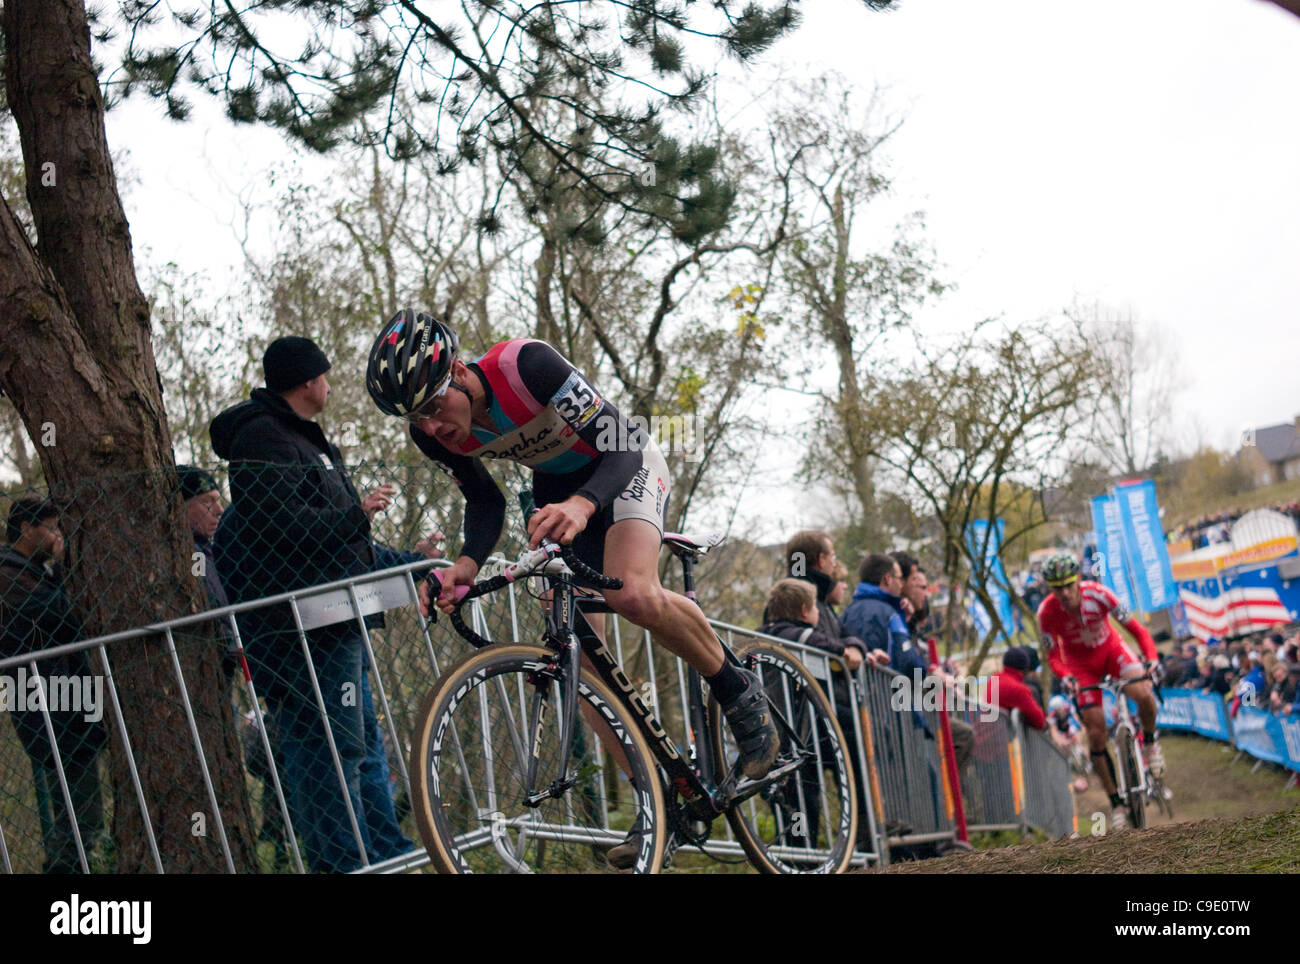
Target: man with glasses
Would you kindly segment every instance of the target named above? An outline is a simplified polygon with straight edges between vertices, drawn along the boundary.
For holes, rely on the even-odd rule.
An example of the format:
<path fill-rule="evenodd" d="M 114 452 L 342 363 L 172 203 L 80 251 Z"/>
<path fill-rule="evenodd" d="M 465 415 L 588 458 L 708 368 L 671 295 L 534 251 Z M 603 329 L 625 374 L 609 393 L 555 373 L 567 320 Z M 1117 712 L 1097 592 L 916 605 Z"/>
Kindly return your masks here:
<path fill-rule="evenodd" d="M 1122 606 L 1117 596 L 1103 584 L 1081 580 L 1078 561 L 1070 554 L 1058 553 L 1047 560 L 1042 571 L 1051 592 L 1036 612 L 1039 627 L 1047 642 L 1050 665 L 1078 706 L 1080 718 L 1087 730 L 1094 767 L 1112 803 L 1112 830 L 1124 829 L 1128 824 L 1124 802 L 1117 792 L 1113 760 L 1107 749 L 1107 730 L 1100 691 L 1078 692 L 1080 688 L 1096 685 L 1104 677 L 1141 677 L 1159 660 L 1150 632 Z M 1150 681 L 1130 683 L 1124 691 L 1136 702 L 1142 729 L 1143 753 L 1148 770 L 1157 777 L 1164 776 L 1166 765 L 1155 731 L 1158 708 Z M 1120 636 L 1112 622 L 1112 617 L 1139 642 L 1147 663 L 1140 661 Z"/>

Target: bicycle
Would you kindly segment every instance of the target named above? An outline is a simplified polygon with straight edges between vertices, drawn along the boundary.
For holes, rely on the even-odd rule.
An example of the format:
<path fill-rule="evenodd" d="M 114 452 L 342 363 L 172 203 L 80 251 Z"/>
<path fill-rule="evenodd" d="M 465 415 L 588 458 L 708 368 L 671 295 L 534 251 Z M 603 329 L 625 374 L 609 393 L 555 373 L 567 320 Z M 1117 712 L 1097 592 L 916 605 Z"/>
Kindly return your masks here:
<path fill-rule="evenodd" d="M 1080 688 L 1078 692 L 1099 691 L 1109 692 L 1114 700 L 1115 715 L 1108 728 L 1108 736 L 1116 757 L 1116 780 L 1117 792 L 1125 801 L 1134 829 L 1146 829 L 1146 802 L 1153 801 L 1172 819 L 1171 793 L 1165 786 L 1162 778 L 1156 778 L 1148 769 L 1141 749 L 1142 741 L 1140 728 L 1135 725 L 1124 690 L 1131 684 L 1154 680 L 1149 673 L 1136 677 L 1114 677 L 1107 675 L 1097 684 Z"/>
<path fill-rule="evenodd" d="M 704 848 L 716 817 L 724 814 L 751 863 L 764 873 L 842 872 L 850 865 L 859 812 L 847 745 L 826 695 L 797 659 L 782 647 L 760 639 L 734 652 L 722 642 L 725 659 L 761 674 L 781 740 L 780 753 L 767 775 L 754 781 L 741 775 L 720 707 L 697 672 L 691 670 L 684 686 L 688 747 L 681 749 L 585 618 L 587 613 L 612 612 L 601 596 L 580 594 L 577 577 L 598 588 L 621 589 L 621 582 L 588 568 L 568 547 L 546 542 L 462 594 L 451 616 L 452 626 L 477 648 L 448 668 L 426 697 L 416 721 L 410 768 L 418 828 L 433 865 L 442 872 L 596 872 L 612 870 L 603 855 L 630 832 L 637 849 L 631 872 L 656 873 L 681 845 Z M 492 643 L 464 623 L 459 611 L 466 602 L 531 576 L 541 576 L 548 588 L 542 644 Z M 687 597 L 695 600 L 693 569 L 698 558 L 721 541 L 666 534 L 663 540 L 682 564 Z"/>

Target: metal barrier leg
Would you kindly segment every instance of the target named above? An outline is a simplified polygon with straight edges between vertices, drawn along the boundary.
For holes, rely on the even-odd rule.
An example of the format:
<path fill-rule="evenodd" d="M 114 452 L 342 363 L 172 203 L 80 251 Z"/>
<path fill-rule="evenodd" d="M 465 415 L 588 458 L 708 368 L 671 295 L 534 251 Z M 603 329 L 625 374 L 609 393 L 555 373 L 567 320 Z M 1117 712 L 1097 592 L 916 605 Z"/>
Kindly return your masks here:
<path fill-rule="evenodd" d="M 223 856 L 229 873 L 236 873 L 221 813 L 206 756 L 198 730 L 171 628 L 165 630 L 166 643 L 178 684 L 182 703 L 197 757 L 208 800 L 213 812 L 213 818 Z"/>
<path fill-rule="evenodd" d="M 164 871 L 151 818 L 145 798 L 133 749 L 126 726 L 119 699 L 111 666 L 105 646 L 101 644 L 98 649 L 104 669 L 107 686 L 128 768 L 151 854 L 156 870 L 161 875 Z"/>

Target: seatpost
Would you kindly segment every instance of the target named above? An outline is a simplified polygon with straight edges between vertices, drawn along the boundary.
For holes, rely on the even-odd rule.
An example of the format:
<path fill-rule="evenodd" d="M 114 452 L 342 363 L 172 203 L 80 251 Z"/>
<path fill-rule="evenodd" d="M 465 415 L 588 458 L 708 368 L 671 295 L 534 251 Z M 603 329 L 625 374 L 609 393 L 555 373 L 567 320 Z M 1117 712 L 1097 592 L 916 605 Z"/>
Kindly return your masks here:
<path fill-rule="evenodd" d="M 694 559 L 688 553 L 681 556 L 681 561 L 683 569 L 683 583 L 685 596 L 698 604 L 693 575 Z"/>

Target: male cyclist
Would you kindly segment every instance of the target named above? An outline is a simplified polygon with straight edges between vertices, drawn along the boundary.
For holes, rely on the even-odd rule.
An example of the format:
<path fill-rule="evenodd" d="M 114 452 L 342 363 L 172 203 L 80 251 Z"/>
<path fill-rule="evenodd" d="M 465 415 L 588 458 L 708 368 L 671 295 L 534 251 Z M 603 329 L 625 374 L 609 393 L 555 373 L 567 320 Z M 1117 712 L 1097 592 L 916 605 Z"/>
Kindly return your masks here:
<path fill-rule="evenodd" d="M 574 546 L 585 563 L 623 581 L 623 589 L 603 593 L 612 610 L 649 631 L 656 641 L 684 659 L 707 679 L 737 739 L 743 773 L 756 780 L 768 772 L 780 747 L 759 677 L 724 660 L 721 646 L 699 607 L 685 597 L 661 587 L 657 572 L 669 486 L 668 468 L 657 444 L 629 422 L 556 350 L 542 341 L 515 339 L 498 343 L 476 360 L 461 359 L 455 333 L 439 319 L 407 308 L 384 324 L 369 357 L 366 386 L 379 409 L 409 421 L 411 438 L 423 452 L 449 470 L 466 499 L 464 543 L 454 566 L 442 572 L 438 607 L 449 612 L 455 603 L 455 586 L 470 585 L 501 534 L 505 501 L 481 459 L 508 459 L 532 468 L 536 511 L 527 522 L 531 548 L 546 539 Z M 421 589 L 421 607 L 427 608 L 426 590 Z"/>
<path fill-rule="evenodd" d="M 1080 688 L 1097 684 L 1103 676 L 1140 677 L 1159 659 L 1151 636 L 1136 618 L 1130 616 L 1113 592 L 1097 582 L 1081 581 L 1077 559 L 1067 554 L 1055 554 L 1044 564 L 1043 575 L 1052 592 L 1040 605 L 1037 614 L 1039 627 L 1049 643 L 1048 657 L 1054 673 L 1061 678 L 1068 692 L 1076 696 L 1080 717 L 1087 732 L 1093 764 L 1112 804 L 1112 829 L 1123 830 L 1128 824 L 1123 801 L 1117 792 L 1113 761 L 1107 749 L 1107 730 L 1100 691 L 1079 692 Z M 1143 731 L 1143 753 L 1148 770 L 1155 776 L 1164 775 L 1165 763 L 1155 732 L 1157 703 L 1149 681 L 1129 683 L 1124 690 L 1136 703 Z M 1140 662 L 1109 620 L 1112 614 L 1139 642 L 1147 662 Z"/>

